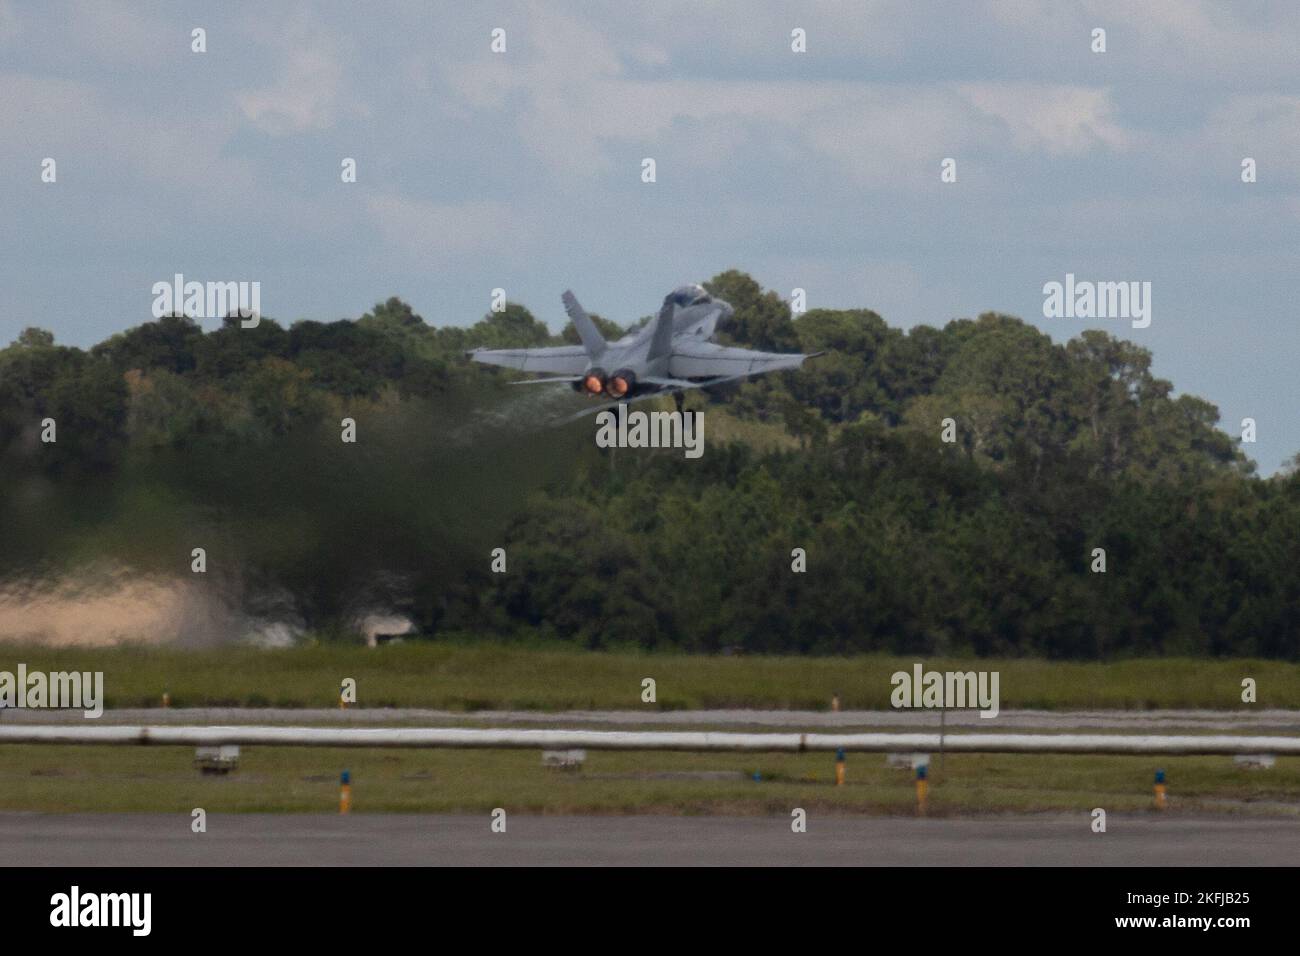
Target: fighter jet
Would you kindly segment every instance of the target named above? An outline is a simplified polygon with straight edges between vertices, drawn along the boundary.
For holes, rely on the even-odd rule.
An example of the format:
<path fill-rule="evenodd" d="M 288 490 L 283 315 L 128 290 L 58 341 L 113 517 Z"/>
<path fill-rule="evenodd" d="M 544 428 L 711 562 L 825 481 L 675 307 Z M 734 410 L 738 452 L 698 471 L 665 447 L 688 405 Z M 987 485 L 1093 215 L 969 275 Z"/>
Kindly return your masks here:
<path fill-rule="evenodd" d="M 770 353 L 721 345 L 710 341 L 720 320 L 733 314 L 732 305 L 713 297 L 700 285 L 685 285 L 667 295 L 657 316 L 644 326 L 611 343 L 606 341 L 570 290 L 561 297 L 580 338 L 582 345 L 538 348 L 472 350 L 467 355 L 478 362 L 532 372 L 547 373 L 550 377 L 522 381 L 513 384 L 563 383 L 593 398 L 604 396 L 614 400 L 582 411 L 575 418 L 611 407 L 671 393 L 680 412 L 685 390 L 707 387 L 773 371 L 798 368 L 811 355 Z"/>

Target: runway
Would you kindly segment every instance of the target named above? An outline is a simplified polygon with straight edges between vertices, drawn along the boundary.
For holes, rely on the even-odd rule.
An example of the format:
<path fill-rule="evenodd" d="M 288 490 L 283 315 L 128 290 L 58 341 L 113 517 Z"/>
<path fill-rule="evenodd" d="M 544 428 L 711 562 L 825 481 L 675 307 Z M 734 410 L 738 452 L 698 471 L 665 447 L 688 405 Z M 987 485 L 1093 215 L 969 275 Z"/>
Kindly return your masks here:
<path fill-rule="evenodd" d="M 8 866 L 282 866 L 575 865 L 630 866 L 700 865 L 1029 866 L 1178 866 L 1295 865 L 1300 862 L 1300 829 L 1293 819 L 1227 819 L 1111 814 L 1106 833 L 1092 832 L 1090 815 L 1003 816 L 959 819 L 858 818 L 811 814 L 804 833 L 792 833 L 790 817 L 542 816 L 506 814 L 506 833 L 492 833 L 490 815 L 211 815 L 204 833 L 192 833 L 190 811 L 173 814 L 0 814 L 0 856 Z"/>

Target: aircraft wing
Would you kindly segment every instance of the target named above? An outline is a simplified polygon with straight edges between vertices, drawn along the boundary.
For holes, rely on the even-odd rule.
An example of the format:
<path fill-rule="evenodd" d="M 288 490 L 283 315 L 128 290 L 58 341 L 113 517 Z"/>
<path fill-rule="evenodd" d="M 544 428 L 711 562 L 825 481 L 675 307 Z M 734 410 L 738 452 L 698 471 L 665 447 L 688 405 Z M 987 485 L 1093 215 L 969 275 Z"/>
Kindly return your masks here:
<path fill-rule="evenodd" d="M 737 378 L 780 370 L 798 368 L 809 355 L 795 353 L 789 354 L 762 352 L 708 342 L 674 341 L 668 365 L 669 375 L 678 378 Z"/>
<path fill-rule="evenodd" d="M 589 362 L 588 355 L 582 346 L 560 346 L 554 347 L 511 349 L 476 349 L 467 353 L 472 360 L 482 363 L 533 372 L 572 376 L 579 376 L 587 369 Z"/>

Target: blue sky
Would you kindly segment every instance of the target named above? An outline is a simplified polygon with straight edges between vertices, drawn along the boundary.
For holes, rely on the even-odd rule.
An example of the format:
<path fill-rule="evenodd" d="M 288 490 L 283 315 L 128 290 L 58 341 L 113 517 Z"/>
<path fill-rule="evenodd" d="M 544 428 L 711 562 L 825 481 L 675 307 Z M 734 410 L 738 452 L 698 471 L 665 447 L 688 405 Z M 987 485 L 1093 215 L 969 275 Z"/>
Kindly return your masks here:
<path fill-rule="evenodd" d="M 150 318 L 152 284 L 181 272 L 189 279 L 260 281 L 263 312 L 282 321 L 351 317 L 396 294 L 436 325 L 476 322 L 498 286 L 557 330 L 564 319 L 558 295 L 571 286 L 588 308 L 625 323 L 652 311 L 668 289 L 735 266 L 777 291 L 806 288 L 809 307 L 871 307 L 900 328 L 997 310 L 1026 318 L 1062 342 L 1089 327 L 1104 328 L 1153 350 L 1157 374 L 1217 404 L 1231 434 L 1248 415 L 1258 421 L 1258 442 L 1245 448 L 1266 475 L 1300 449 L 1300 328 L 1295 309 L 1300 226 L 1300 8 L 1293 3 L 1099 2 L 560 3 L 31 4 L 0 0 L 0 334 L 5 343 L 33 323 L 83 347 Z M 1152 322 L 1043 318 L 1043 283 L 1077 278 L 1152 282 Z M 340 182 L 342 158 L 357 159 L 357 183 Z M 940 161 L 957 160 L 957 183 L 940 183 Z M 190 52 L 192 28 L 207 30 L 207 53 Z M 43 158 L 57 160 L 57 183 L 40 182 Z M 1242 158 L 1256 159 L 1258 182 L 1241 182 Z M 657 183 L 641 182 L 642 158 L 656 159 Z M 506 53 L 490 51 L 492 29 L 506 30 Z M 807 53 L 792 53 L 790 33 L 806 30 Z M 1106 53 L 1091 52 L 1095 27 L 1106 29 Z"/>

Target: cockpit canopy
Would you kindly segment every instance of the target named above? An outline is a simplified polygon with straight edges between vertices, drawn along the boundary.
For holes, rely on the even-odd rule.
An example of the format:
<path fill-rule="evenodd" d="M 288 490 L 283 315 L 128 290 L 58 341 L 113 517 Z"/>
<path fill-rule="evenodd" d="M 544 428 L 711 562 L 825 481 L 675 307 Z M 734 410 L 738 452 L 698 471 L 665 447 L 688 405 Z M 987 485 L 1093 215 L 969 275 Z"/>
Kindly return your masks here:
<path fill-rule="evenodd" d="M 674 290 L 669 297 L 674 304 L 682 308 L 694 305 L 708 304 L 713 300 L 702 286 L 695 284 L 681 286 Z"/>

